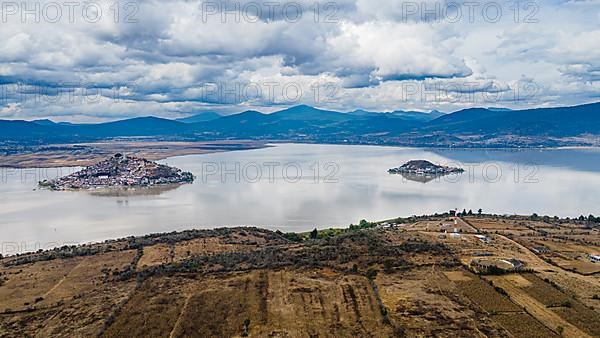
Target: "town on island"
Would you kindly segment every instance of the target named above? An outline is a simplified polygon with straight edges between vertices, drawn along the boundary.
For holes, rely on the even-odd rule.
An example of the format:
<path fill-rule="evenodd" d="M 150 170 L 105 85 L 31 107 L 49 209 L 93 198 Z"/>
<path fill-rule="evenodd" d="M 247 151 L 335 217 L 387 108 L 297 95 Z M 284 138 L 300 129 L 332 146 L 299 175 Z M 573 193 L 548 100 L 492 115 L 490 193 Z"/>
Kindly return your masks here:
<path fill-rule="evenodd" d="M 433 164 L 432 162 L 425 160 L 411 160 L 399 167 L 389 169 L 387 173 L 394 174 L 403 174 L 428 175 L 445 175 L 455 173 L 460 173 L 464 172 L 464 169 L 456 167 L 445 166 Z"/>
<path fill-rule="evenodd" d="M 113 156 L 105 160 L 74 173 L 63 177 L 39 182 L 41 187 L 53 190 L 81 190 L 102 188 L 137 187 L 146 187 L 162 185 L 167 185 L 191 183 L 195 180 L 192 173 L 183 171 L 179 169 L 144 159 L 125 155 L 118 153 Z"/>

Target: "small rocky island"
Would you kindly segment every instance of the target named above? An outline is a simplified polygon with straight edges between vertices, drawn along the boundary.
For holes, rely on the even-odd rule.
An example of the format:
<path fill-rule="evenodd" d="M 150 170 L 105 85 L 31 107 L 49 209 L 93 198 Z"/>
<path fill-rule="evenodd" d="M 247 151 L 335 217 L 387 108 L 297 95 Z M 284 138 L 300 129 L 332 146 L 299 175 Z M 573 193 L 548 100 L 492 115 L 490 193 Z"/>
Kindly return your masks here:
<path fill-rule="evenodd" d="M 189 172 L 184 172 L 179 169 L 156 163 L 145 159 L 127 156 L 118 153 L 106 160 L 64 177 L 39 182 L 39 186 L 55 190 L 80 190 L 100 188 L 123 188 L 146 187 L 165 185 L 192 183 L 195 177 Z"/>
<path fill-rule="evenodd" d="M 446 175 L 454 173 L 460 173 L 464 172 L 464 169 L 460 168 L 446 166 L 442 166 L 434 164 L 426 160 L 411 160 L 399 167 L 389 169 L 387 173 L 394 174 L 406 174 L 428 176 L 437 176 Z"/>

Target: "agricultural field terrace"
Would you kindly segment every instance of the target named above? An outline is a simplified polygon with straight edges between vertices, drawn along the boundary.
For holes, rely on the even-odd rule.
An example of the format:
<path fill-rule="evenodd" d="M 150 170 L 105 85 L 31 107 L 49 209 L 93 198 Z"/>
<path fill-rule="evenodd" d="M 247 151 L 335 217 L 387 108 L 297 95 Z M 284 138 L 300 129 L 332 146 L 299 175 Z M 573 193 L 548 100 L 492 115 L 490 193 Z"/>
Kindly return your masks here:
<path fill-rule="evenodd" d="M 0 259 L 0 332 L 6 337 L 51 336 L 149 337 L 162 336 L 180 337 L 235 336 L 264 337 L 415 337 L 600 337 L 600 274 L 584 262 L 589 253 L 598 253 L 600 237 L 598 224 L 592 221 L 520 216 L 468 215 L 458 217 L 443 214 L 370 222 L 364 221 L 343 229 L 324 229 L 306 233 L 284 233 L 249 227 L 194 230 L 112 240 L 101 243 L 57 248 L 52 250 L 7 257 Z"/>

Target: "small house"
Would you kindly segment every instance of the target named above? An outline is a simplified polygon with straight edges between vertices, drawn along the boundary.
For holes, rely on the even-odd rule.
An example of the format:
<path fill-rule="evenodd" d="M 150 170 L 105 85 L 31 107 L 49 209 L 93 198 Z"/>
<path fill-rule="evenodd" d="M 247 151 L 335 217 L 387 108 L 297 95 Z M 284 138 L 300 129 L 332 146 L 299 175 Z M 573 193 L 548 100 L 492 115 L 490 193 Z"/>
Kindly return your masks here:
<path fill-rule="evenodd" d="M 492 241 L 487 237 L 483 235 L 476 235 L 474 236 L 482 242 L 488 244 Z"/>

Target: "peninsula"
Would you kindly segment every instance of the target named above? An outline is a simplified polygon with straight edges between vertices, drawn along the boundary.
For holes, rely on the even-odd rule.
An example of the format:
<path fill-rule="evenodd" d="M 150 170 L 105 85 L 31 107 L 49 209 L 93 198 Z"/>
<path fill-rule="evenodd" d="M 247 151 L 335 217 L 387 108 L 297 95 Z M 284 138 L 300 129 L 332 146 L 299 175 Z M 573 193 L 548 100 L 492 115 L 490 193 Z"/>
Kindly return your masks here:
<path fill-rule="evenodd" d="M 127 156 L 118 153 L 113 156 L 96 164 L 64 177 L 39 182 L 39 186 L 55 190 L 76 190 L 100 188 L 123 187 L 144 187 L 162 185 L 180 184 L 193 182 L 194 178 L 193 174 L 178 169 L 140 158 Z"/>

